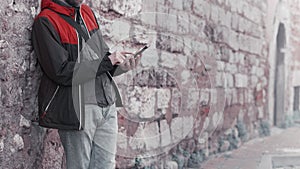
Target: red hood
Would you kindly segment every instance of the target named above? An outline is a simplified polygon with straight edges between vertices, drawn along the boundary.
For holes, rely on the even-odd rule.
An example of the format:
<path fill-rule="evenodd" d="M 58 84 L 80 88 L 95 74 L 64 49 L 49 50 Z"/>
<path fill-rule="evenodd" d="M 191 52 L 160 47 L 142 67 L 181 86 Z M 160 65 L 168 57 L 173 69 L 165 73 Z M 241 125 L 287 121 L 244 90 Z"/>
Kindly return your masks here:
<path fill-rule="evenodd" d="M 41 7 L 42 10 L 46 8 L 50 8 L 50 9 L 59 13 L 64 14 L 70 16 L 74 15 L 75 11 L 76 10 L 72 7 L 63 6 L 56 3 L 51 0 L 42 0 Z"/>

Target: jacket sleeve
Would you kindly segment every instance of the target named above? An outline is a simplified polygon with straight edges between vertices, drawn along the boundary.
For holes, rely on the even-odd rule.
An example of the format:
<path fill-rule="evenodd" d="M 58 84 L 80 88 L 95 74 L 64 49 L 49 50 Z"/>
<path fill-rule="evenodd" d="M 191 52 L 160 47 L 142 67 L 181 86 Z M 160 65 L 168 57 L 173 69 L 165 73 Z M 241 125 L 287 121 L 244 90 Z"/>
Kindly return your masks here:
<path fill-rule="evenodd" d="M 114 65 L 112 70 L 109 71 L 109 73 L 113 76 L 117 76 L 127 72 L 129 71 L 121 69 L 121 67 L 117 65 Z"/>
<path fill-rule="evenodd" d="M 85 82 L 92 79 L 97 75 L 104 73 L 113 69 L 113 65 L 107 55 L 102 59 L 98 59 L 90 61 L 85 61 L 78 63 L 75 61 L 69 61 L 69 53 L 63 46 L 61 42 L 58 34 L 47 18 L 41 17 L 36 19 L 33 26 L 32 35 L 32 39 L 33 47 L 38 59 L 40 65 L 43 71 L 49 78 L 55 82 L 60 85 L 69 86 L 73 84 L 77 84 Z"/>

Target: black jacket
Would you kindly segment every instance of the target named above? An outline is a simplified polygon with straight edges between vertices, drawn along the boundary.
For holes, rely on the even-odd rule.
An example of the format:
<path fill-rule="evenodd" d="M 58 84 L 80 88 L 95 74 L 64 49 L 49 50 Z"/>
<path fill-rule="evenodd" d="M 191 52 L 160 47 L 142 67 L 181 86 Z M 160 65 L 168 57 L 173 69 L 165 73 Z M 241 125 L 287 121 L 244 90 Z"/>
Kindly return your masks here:
<path fill-rule="evenodd" d="M 91 9 L 85 5 L 80 5 L 80 14 L 88 31 L 90 38 L 83 46 L 82 52 L 79 47 L 79 37 L 75 29 L 59 16 L 58 13 L 69 16 L 75 20 L 76 18 L 75 8 L 60 5 L 52 0 L 42 0 L 42 10 L 36 18 L 33 26 L 32 37 L 33 47 L 43 72 L 39 89 L 38 94 L 39 120 L 39 124 L 44 127 L 63 129 L 68 129 L 81 130 L 84 126 L 84 104 L 93 101 L 97 104 L 110 104 L 116 102 L 116 106 L 122 106 L 121 99 L 117 88 L 111 76 L 121 74 L 123 71 L 112 65 L 108 57 L 110 53 L 108 48 L 103 39 L 96 19 Z M 86 97 L 84 92 L 87 87 L 95 87 L 94 100 L 91 93 L 87 94 L 90 97 Z"/>

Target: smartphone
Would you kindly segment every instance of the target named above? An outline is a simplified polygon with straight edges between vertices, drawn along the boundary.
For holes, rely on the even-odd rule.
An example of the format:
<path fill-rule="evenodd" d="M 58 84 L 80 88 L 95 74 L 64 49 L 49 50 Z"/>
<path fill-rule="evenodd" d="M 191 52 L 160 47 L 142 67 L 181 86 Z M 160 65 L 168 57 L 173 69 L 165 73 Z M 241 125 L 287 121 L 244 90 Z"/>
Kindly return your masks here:
<path fill-rule="evenodd" d="M 148 44 L 144 46 L 137 51 L 135 52 L 134 57 L 135 58 L 140 54 L 144 52 L 148 47 L 149 49 L 149 45 Z"/>

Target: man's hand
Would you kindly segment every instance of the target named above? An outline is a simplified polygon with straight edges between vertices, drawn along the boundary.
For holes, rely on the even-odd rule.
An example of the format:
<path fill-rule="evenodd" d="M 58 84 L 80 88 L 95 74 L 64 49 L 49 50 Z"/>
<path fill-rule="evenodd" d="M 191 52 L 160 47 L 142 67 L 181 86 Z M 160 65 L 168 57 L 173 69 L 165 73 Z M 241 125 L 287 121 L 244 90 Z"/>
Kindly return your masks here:
<path fill-rule="evenodd" d="M 134 57 L 134 54 L 130 53 L 127 52 L 126 55 L 126 60 L 122 63 L 120 65 L 121 69 L 125 71 L 131 70 L 135 68 L 136 68 L 140 61 L 141 55 L 141 54 L 136 57 Z"/>
<path fill-rule="evenodd" d="M 127 52 L 115 52 L 108 56 L 108 57 L 110 60 L 113 66 L 114 65 L 118 65 L 124 63 L 124 62 L 126 58 L 125 57 L 125 53 Z"/>

